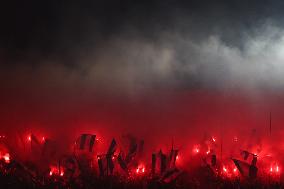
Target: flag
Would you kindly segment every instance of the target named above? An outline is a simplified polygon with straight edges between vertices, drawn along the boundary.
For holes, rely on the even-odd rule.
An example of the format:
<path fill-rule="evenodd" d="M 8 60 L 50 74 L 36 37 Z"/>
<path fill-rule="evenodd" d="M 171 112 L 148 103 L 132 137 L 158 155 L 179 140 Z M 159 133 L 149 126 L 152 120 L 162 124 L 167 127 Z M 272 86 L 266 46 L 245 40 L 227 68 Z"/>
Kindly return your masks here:
<path fill-rule="evenodd" d="M 95 141 L 96 135 L 88 134 L 83 134 L 77 139 L 76 144 L 76 148 L 80 150 L 86 150 L 86 149 L 90 152 L 92 152 Z"/>
<path fill-rule="evenodd" d="M 159 156 L 160 154 L 160 173 L 162 174 L 166 171 L 167 167 L 167 156 L 165 154 L 164 155 L 160 149 Z"/>
<path fill-rule="evenodd" d="M 217 158 L 215 154 L 212 154 L 211 159 L 211 166 L 215 167 L 217 163 Z"/>
<path fill-rule="evenodd" d="M 169 156 L 168 164 L 168 168 L 174 168 L 175 167 L 176 159 L 178 154 L 178 150 L 174 150 L 172 149 Z"/>
<path fill-rule="evenodd" d="M 241 161 L 236 159 L 232 159 L 234 163 L 238 169 L 241 175 L 245 177 L 250 177 L 250 164 L 249 164 L 246 162 Z"/>
<path fill-rule="evenodd" d="M 152 155 L 152 169 L 151 170 L 152 174 L 155 174 L 156 168 L 156 155 L 154 152 Z"/>
<path fill-rule="evenodd" d="M 127 164 L 129 164 L 131 160 L 135 157 L 138 147 L 138 146 L 135 139 L 131 140 L 129 148 L 128 153 L 126 156 L 126 159 L 125 160 Z"/>
<path fill-rule="evenodd" d="M 125 161 L 124 161 L 121 153 L 120 152 L 117 158 L 119 164 L 121 168 L 125 171 L 127 171 L 127 165 Z"/>
<path fill-rule="evenodd" d="M 112 141 L 108 149 L 107 154 L 108 155 L 113 155 L 116 149 L 117 145 L 116 141 L 114 140 L 116 139 L 112 139 Z"/>
<path fill-rule="evenodd" d="M 99 169 L 100 175 L 100 176 L 104 176 L 105 174 L 104 175 L 105 169 L 105 168 L 102 156 L 97 156 Z"/>
<path fill-rule="evenodd" d="M 168 183 L 172 182 L 173 181 L 179 176 L 181 172 L 176 168 L 172 168 L 172 169 L 167 170 L 163 175 L 161 179 L 163 182 Z"/>
<path fill-rule="evenodd" d="M 114 153 L 116 149 L 117 144 L 115 140 L 116 139 L 113 139 L 108 149 L 107 154 L 103 155 L 99 155 L 97 156 L 99 168 L 100 174 L 102 176 L 106 175 L 111 174 L 113 173 L 114 165 L 112 158 Z"/>
<path fill-rule="evenodd" d="M 112 158 L 112 155 L 106 155 L 107 165 L 107 173 L 113 174 L 111 173 L 113 173 L 114 165 Z"/>
<path fill-rule="evenodd" d="M 252 166 L 256 166 L 257 160 L 257 155 L 253 155 L 253 158 L 251 164 Z"/>
<path fill-rule="evenodd" d="M 244 160 L 247 160 L 250 154 L 248 151 L 242 150 L 241 152 L 241 156 L 242 156 Z"/>
<path fill-rule="evenodd" d="M 42 150 L 42 146 L 35 135 L 33 134 L 31 134 L 29 140 L 30 140 L 31 150 L 31 154 L 34 160 L 35 157 L 37 159 Z"/>
<path fill-rule="evenodd" d="M 48 159 L 50 159 L 54 157 L 56 153 L 57 149 L 56 148 L 56 143 L 53 141 L 49 139 L 45 139 L 45 141 L 43 145 L 42 152 L 42 156 Z"/>

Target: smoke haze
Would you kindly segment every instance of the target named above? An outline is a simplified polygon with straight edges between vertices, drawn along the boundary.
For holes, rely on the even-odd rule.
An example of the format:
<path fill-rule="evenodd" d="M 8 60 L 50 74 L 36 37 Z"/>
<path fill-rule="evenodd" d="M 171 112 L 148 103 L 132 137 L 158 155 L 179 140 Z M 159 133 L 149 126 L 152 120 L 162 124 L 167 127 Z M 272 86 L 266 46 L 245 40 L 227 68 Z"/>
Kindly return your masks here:
<path fill-rule="evenodd" d="M 1 67 L 0 74 L 1 92 L 0 96 L 1 108 L 0 123 L 2 132 L 29 132 L 36 130 L 55 138 L 67 135 L 70 140 L 82 132 L 93 132 L 108 138 L 126 133 L 132 133 L 159 146 L 164 140 L 169 142 L 173 136 L 181 144 L 193 139 L 200 140 L 205 132 L 220 136 L 221 129 L 228 133 L 228 138 L 243 133 L 249 134 L 253 128 L 258 130 L 261 136 L 266 136 L 269 131 L 269 113 L 272 112 L 275 140 L 281 137 L 282 131 L 284 99 L 283 95 L 284 83 L 284 34 L 279 2 L 274 0 L 271 4 L 270 9 L 266 8 L 268 1 L 254 2 L 246 4 L 231 1 L 227 3 L 207 3 L 203 6 L 197 2 L 176 4 L 169 1 L 162 2 L 156 1 L 152 4 L 142 4 L 123 3 L 118 8 L 110 2 L 89 2 L 78 7 L 75 2 L 64 5 L 59 2 L 57 6 L 39 7 L 35 4 L 25 9 L 32 12 L 20 18 L 11 16 L 5 23 L 0 53 Z M 58 7 L 52 15 L 48 14 L 51 7 Z M 29 29 L 23 27 L 22 31 L 16 31 L 22 24 Z M 104 13 L 98 9 L 109 10 L 109 14 Z M 38 14 L 38 20 L 32 17 Z"/>

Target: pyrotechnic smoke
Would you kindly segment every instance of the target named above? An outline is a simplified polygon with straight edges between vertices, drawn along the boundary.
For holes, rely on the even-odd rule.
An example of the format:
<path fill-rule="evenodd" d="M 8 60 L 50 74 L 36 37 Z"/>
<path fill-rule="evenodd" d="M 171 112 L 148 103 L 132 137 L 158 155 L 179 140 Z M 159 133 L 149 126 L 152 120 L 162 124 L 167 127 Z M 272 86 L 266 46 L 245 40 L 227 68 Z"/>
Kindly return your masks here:
<path fill-rule="evenodd" d="M 59 49 L 46 54 L 29 47 L 23 51 L 24 57 L 17 54 L 15 59 L 7 58 L 7 50 L 2 51 L 2 61 L 7 64 L 1 65 L 1 111 L 0 120 L 2 132 L 30 132 L 34 130 L 58 139 L 65 139 L 71 141 L 82 132 L 95 133 L 110 140 L 114 136 L 119 136 L 125 133 L 131 133 L 145 139 L 154 148 L 166 143 L 170 146 L 172 137 L 180 147 L 201 139 L 205 132 L 221 137 L 223 132 L 227 134 L 224 140 L 229 140 L 236 135 L 244 135 L 248 137 L 252 129 L 256 129 L 261 137 L 268 137 L 269 127 L 269 112 L 273 114 L 273 134 L 276 141 L 282 128 L 284 100 L 282 96 L 284 87 L 284 33 L 281 25 L 268 19 L 260 18 L 252 28 L 246 29 L 234 15 L 226 19 L 215 13 L 208 13 L 220 18 L 218 23 L 195 12 L 190 15 L 182 11 L 173 11 L 174 19 L 170 19 L 165 22 L 160 21 L 164 14 L 159 15 L 157 22 L 149 20 L 149 24 L 143 19 L 134 17 L 134 23 L 141 21 L 141 25 L 122 21 L 120 27 L 114 27 L 114 31 L 104 35 L 94 32 L 99 25 L 90 25 L 89 16 L 83 15 L 79 19 L 87 21 L 82 28 L 88 31 L 71 33 L 70 38 L 77 36 L 79 45 L 72 41 L 70 49 L 68 41 L 69 37 L 61 34 L 48 37 L 61 40 L 51 46 Z M 64 22 L 62 32 L 69 30 L 71 26 Z M 76 34 L 84 34 L 88 37 L 80 38 Z M 236 22 L 236 31 L 230 27 Z M 225 9 L 221 8 L 224 14 L 229 12 Z M 60 49 L 66 49 L 61 54 Z M 145 27 L 145 31 L 138 31 Z M 219 10 L 218 6 L 213 9 Z"/>

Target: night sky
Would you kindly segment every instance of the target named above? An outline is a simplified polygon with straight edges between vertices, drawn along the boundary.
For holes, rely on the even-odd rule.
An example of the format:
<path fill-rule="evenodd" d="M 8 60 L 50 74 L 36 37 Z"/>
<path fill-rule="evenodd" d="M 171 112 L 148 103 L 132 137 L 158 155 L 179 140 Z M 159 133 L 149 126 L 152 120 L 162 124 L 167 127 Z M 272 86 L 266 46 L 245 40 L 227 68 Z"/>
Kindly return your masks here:
<path fill-rule="evenodd" d="M 110 1 L 106 0 L 66 1 L 61 0 L 39 1 L 10 1 L 0 5 L 0 128 L 1 132 L 36 130 L 52 136 L 59 136 L 68 133 L 72 136 L 81 132 L 97 132 L 107 136 L 119 135 L 126 132 L 130 132 L 153 141 L 155 137 L 163 139 L 170 136 L 186 140 L 190 135 L 199 138 L 205 132 L 219 133 L 220 127 L 231 133 L 248 133 L 255 128 L 263 135 L 268 131 L 270 111 L 272 113 L 273 131 L 277 136 L 282 133 L 284 117 L 284 2 L 280 0 L 252 0 L 248 1 L 232 0 L 214 1 L 186 0 L 182 1 L 166 0 L 141 1 L 123 0 Z"/>

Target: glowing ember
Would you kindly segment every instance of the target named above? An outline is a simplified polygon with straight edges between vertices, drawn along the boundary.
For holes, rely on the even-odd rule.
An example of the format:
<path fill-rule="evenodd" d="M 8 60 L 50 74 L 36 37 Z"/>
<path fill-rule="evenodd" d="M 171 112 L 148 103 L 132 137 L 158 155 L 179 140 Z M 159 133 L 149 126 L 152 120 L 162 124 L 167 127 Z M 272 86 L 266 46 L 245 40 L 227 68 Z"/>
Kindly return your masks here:
<path fill-rule="evenodd" d="M 50 170 L 49 175 L 52 176 L 53 174 L 52 170 L 51 172 Z"/>
<path fill-rule="evenodd" d="M 61 170 L 60 176 L 64 176 L 64 172 L 62 171 Z"/>
<path fill-rule="evenodd" d="M 214 137 L 212 137 L 213 142 L 216 142 L 216 138 Z"/>
<path fill-rule="evenodd" d="M 227 170 L 224 166 L 223 168 L 223 171 L 226 172 L 227 172 Z"/>

